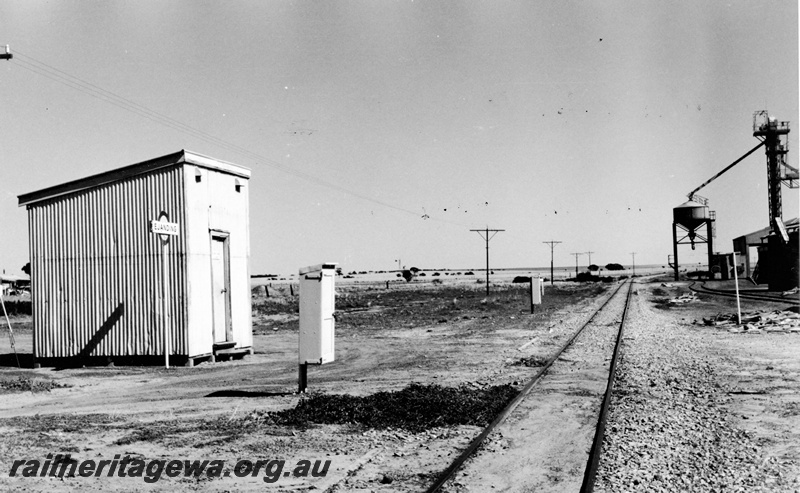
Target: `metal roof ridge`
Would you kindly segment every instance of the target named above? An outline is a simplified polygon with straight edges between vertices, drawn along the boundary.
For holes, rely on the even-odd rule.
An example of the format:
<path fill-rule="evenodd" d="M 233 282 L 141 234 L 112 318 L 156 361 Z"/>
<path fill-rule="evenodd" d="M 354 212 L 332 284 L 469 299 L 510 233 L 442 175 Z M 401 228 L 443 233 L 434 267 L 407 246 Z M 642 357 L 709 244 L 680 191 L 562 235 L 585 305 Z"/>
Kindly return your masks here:
<path fill-rule="evenodd" d="M 65 195 L 93 188 L 157 170 L 163 168 L 176 165 L 190 164 L 221 171 L 249 179 L 251 173 L 248 168 L 183 149 L 180 151 L 136 163 L 87 176 L 24 194 L 18 195 L 19 207 Z"/>
<path fill-rule="evenodd" d="M 180 161 L 186 163 L 208 168 L 222 170 L 249 179 L 251 175 L 250 169 L 241 165 L 226 161 L 185 149 L 182 149 L 183 157 Z"/>
<path fill-rule="evenodd" d="M 759 229 L 755 231 L 742 235 L 736 237 L 732 239 L 734 241 L 749 237 L 760 237 L 766 235 L 771 231 L 771 227 L 767 225 L 767 227 Z M 797 217 L 786 220 L 784 223 L 787 229 L 794 229 L 800 226 L 800 217 Z"/>

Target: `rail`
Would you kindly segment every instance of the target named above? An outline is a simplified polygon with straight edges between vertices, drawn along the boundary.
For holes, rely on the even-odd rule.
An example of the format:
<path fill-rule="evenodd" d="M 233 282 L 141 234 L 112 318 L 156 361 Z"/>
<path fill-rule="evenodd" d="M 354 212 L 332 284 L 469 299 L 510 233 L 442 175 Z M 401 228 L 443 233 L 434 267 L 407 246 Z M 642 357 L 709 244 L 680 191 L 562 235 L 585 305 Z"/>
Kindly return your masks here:
<path fill-rule="evenodd" d="M 602 445 L 604 437 L 607 418 L 607 413 L 611 401 L 616 375 L 616 368 L 620 353 L 627 313 L 632 292 L 633 283 L 631 280 L 629 287 L 624 306 L 609 371 L 608 381 L 602 404 L 595 435 L 587 464 L 581 489 L 581 493 L 592 493 L 597 472 L 597 469 L 602 451 Z"/>
<path fill-rule="evenodd" d="M 616 289 L 591 316 L 556 352 L 539 370 L 525 386 L 522 390 L 503 410 L 469 445 L 451 464 L 426 491 L 426 493 L 433 493 L 438 491 L 460 468 L 463 464 L 475 451 L 492 431 L 505 420 L 510 413 L 523 401 L 533 388 L 546 373 L 551 366 L 575 340 L 594 320 L 625 285 L 628 284 L 629 290 L 626 298 L 625 313 L 629 300 L 633 279 L 619 285 Z M 621 337 L 618 335 L 617 341 L 614 352 L 614 359 L 612 371 L 615 367 L 615 362 Z"/>
<path fill-rule="evenodd" d="M 739 298 L 744 299 L 758 301 L 763 301 L 796 305 L 800 305 L 800 296 L 796 292 L 793 297 L 770 293 L 743 292 L 740 290 Z M 695 282 L 688 286 L 692 292 L 705 294 L 735 298 L 737 293 L 724 290 L 710 288 L 703 283 Z"/>

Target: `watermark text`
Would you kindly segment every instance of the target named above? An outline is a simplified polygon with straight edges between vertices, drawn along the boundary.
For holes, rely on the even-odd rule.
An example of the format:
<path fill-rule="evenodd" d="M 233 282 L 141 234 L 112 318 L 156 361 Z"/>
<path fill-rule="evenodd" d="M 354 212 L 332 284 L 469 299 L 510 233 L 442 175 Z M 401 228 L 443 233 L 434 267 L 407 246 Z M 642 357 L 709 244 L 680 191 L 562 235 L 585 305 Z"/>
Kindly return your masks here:
<path fill-rule="evenodd" d="M 70 454 L 48 454 L 44 460 L 34 459 L 18 459 L 13 461 L 8 476 L 25 478 L 40 477 L 121 477 L 139 478 L 148 483 L 155 483 L 165 477 L 171 478 L 182 477 L 199 477 L 204 476 L 209 478 L 238 477 L 261 477 L 265 483 L 276 483 L 281 477 L 291 478 L 326 477 L 330 466 L 331 460 L 299 460 L 293 464 L 289 464 L 284 460 L 238 460 L 232 469 L 226 468 L 226 460 L 203 460 L 155 459 L 149 460 L 116 454 L 112 460 L 77 460 L 72 458 Z"/>

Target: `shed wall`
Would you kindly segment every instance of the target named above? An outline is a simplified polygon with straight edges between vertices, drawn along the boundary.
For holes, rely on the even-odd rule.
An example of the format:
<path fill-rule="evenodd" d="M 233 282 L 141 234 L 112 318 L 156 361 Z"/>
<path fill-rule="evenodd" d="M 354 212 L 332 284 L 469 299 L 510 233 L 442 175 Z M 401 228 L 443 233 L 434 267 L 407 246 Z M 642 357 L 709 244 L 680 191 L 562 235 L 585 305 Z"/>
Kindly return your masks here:
<path fill-rule="evenodd" d="M 162 210 L 185 232 L 183 181 L 184 168 L 176 166 L 28 206 L 34 341 L 34 357 L 164 355 L 160 288 L 162 283 L 161 264 L 161 244 L 158 236 L 149 232 L 149 221 L 157 218 Z M 167 279 L 169 288 L 167 323 L 170 329 L 172 353 L 188 354 L 185 259 L 186 246 L 183 234 L 170 238 Z"/>
<path fill-rule="evenodd" d="M 213 345 L 213 331 L 211 261 L 211 235 L 213 231 L 228 234 L 231 323 L 236 348 L 252 348 L 252 332 L 249 260 L 250 251 L 249 240 L 249 183 L 247 179 L 218 171 L 186 165 L 185 170 L 187 278 L 187 286 L 189 303 L 188 318 L 190 327 L 189 348 L 191 354 L 202 354 L 210 352 Z M 237 192 L 236 183 L 241 185 Z"/>

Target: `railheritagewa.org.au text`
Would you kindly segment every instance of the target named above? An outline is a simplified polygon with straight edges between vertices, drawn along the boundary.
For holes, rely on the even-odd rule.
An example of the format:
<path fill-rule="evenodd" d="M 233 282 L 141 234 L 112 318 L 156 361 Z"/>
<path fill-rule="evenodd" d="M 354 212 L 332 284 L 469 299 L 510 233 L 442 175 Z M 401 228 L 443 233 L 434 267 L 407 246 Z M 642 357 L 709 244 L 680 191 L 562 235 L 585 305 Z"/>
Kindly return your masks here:
<path fill-rule="evenodd" d="M 74 477 L 78 478 L 103 477 L 137 478 L 147 483 L 154 483 L 164 478 L 190 477 L 227 478 L 261 477 L 265 483 L 275 483 L 281 478 L 289 478 L 326 477 L 330 466 L 331 460 L 299 460 L 294 463 L 289 463 L 285 460 L 257 460 L 239 459 L 230 469 L 225 460 L 145 459 L 126 456 L 115 455 L 113 459 L 103 460 L 86 459 L 82 460 L 73 459 L 70 454 L 48 454 L 44 460 L 34 459 L 14 459 L 9 472 L 9 477 L 33 478 L 38 477 Z"/>

